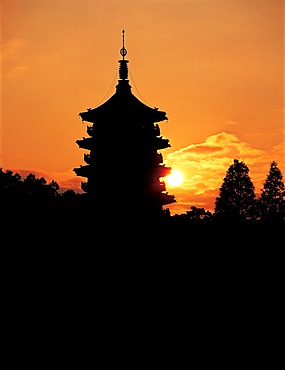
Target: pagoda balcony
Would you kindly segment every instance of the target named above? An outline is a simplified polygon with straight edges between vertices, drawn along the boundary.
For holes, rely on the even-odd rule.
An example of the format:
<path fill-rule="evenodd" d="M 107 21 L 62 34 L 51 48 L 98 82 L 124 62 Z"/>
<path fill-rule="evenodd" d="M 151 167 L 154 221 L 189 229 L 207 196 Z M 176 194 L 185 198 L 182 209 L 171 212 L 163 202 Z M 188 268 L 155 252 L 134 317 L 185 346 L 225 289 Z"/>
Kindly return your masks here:
<path fill-rule="evenodd" d="M 84 139 L 76 140 L 76 142 L 80 148 L 87 149 L 87 150 L 91 150 L 94 144 L 92 143 L 94 143 L 93 138 L 82 138 Z"/>

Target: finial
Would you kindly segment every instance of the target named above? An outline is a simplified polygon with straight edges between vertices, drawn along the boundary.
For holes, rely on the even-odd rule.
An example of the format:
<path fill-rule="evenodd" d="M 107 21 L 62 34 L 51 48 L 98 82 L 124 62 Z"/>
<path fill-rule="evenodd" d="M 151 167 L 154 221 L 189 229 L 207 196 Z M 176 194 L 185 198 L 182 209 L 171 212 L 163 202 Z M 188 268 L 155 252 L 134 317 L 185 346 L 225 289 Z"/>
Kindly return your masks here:
<path fill-rule="evenodd" d="M 124 58 L 127 54 L 127 50 L 125 49 L 124 42 L 124 35 L 125 31 L 123 28 L 122 33 L 122 39 L 123 45 L 121 49 L 120 48 L 120 53 L 122 56 L 124 61 Z"/>
<path fill-rule="evenodd" d="M 123 60 L 119 60 L 120 65 L 119 70 L 119 78 L 122 80 L 127 80 L 128 78 L 128 65 L 127 67 L 128 60 L 125 60 L 125 56 L 127 55 L 127 51 L 124 44 L 124 35 L 125 31 L 123 28 L 122 33 L 122 38 L 123 44 L 121 50 L 120 48 L 120 53 L 123 58 L 121 59 Z"/>

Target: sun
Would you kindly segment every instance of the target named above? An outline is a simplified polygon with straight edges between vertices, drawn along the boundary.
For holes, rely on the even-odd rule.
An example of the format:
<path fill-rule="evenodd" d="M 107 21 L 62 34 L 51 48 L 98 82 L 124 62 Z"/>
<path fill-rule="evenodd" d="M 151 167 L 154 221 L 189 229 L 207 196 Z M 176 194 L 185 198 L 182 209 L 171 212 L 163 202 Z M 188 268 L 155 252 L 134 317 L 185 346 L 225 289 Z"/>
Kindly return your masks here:
<path fill-rule="evenodd" d="M 178 170 L 171 170 L 171 172 L 166 177 L 166 181 L 170 186 L 175 187 L 180 186 L 183 181 L 183 174 Z"/>

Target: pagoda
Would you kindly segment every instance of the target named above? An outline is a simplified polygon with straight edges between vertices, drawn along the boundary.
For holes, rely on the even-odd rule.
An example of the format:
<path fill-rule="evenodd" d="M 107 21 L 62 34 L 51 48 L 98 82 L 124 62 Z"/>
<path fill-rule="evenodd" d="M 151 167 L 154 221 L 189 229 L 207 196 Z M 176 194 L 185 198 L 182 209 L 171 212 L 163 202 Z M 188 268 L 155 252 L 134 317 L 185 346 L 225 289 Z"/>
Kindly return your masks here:
<path fill-rule="evenodd" d="M 176 201 L 174 196 L 167 193 L 165 182 L 161 179 L 170 173 L 171 167 L 165 166 L 160 150 L 170 147 L 169 140 L 162 137 L 158 123 L 168 120 L 165 112 L 148 106 L 142 102 L 132 93 L 128 78 L 128 62 L 125 58 L 127 54 L 124 38 L 125 31 L 122 30 L 122 47 L 120 51 L 122 58 L 119 62 L 119 78 L 115 93 L 101 105 L 78 114 L 83 122 L 87 122 L 87 132 L 88 136 L 76 141 L 77 145 L 86 151 L 84 155 L 85 164 L 73 169 L 77 176 L 86 178 L 81 184 L 84 201 L 98 217 L 104 217 L 112 220 L 126 218 L 133 220 L 137 218 L 153 220 L 160 217 L 165 212 L 163 207 Z"/>

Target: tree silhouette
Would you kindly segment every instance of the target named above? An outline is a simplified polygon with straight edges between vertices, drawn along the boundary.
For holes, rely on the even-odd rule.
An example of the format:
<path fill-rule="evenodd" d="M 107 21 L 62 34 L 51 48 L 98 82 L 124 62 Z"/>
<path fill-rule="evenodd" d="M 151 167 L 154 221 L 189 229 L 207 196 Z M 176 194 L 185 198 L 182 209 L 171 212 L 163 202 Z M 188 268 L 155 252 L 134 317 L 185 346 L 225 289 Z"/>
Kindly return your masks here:
<path fill-rule="evenodd" d="M 203 225 L 207 225 L 211 223 L 212 218 L 212 214 L 210 211 L 206 211 L 204 208 L 200 208 L 195 206 L 191 206 L 190 209 L 190 211 L 186 211 L 187 218 L 192 224 Z"/>
<path fill-rule="evenodd" d="M 59 189 L 59 186 L 53 179 L 50 184 L 47 184 L 47 182 L 45 178 L 41 177 L 42 178 L 38 178 L 33 174 L 29 174 L 24 181 L 24 183 L 26 187 L 28 193 L 35 197 L 43 198 L 48 197 L 50 198 L 56 196 Z"/>
<path fill-rule="evenodd" d="M 231 221 L 244 221 L 253 219 L 254 215 L 255 195 L 254 191 L 255 189 L 253 184 L 249 176 L 249 170 L 246 164 L 234 158 L 234 162 L 228 169 L 223 183 L 220 188 L 220 192 L 215 201 L 215 207 L 214 214 L 216 220 Z"/>
<path fill-rule="evenodd" d="M 18 202 L 22 200 L 24 196 L 23 182 L 21 181 L 21 177 L 18 173 L 14 174 L 11 170 L 6 170 L 5 173 L 1 167 L 0 170 L 0 200 L 2 209 L 8 207 L 12 207 Z"/>
<path fill-rule="evenodd" d="M 55 205 L 61 196 L 59 193 L 59 185 L 53 179 L 49 184 L 44 177 L 38 178 L 32 173 L 28 174 L 24 181 L 18 173 L 14 174 L 8 169 L 5 173 L 1 167 L 0 169 L 0 195 L 1 207 L 6 210 L 19 209 L 23 210 L 39 208 L 50 207 Z"/>
<path fill-rule="evenodd" d="M 275 161 L 271 162 L 269 172 L 261 190 L 261 194 L 257 202 L 257 209 L 261 220 L 273 221 L 280 220 L 284 219 L 285 209 L 285 189 L 282 174 Z"/>

